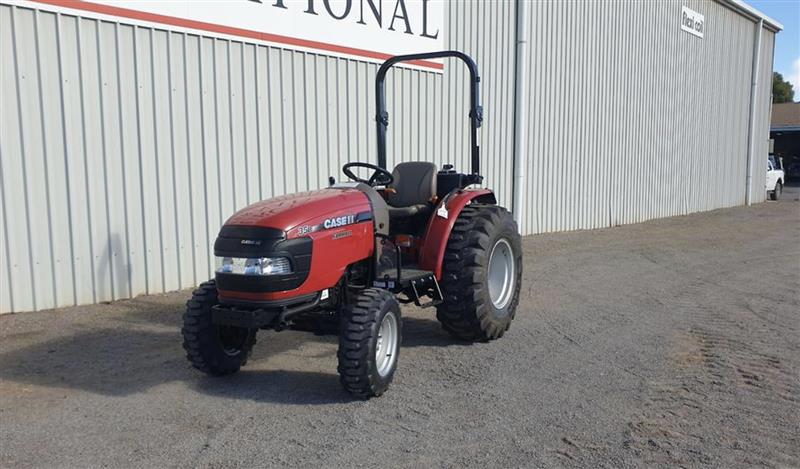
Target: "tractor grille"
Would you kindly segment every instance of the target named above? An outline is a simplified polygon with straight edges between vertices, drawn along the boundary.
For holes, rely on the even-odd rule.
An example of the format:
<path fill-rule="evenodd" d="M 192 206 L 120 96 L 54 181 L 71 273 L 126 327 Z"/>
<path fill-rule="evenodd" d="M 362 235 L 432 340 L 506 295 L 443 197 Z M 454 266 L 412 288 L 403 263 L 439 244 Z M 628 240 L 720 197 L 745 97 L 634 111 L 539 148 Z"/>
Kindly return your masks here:
<path fill-rule="evenodd" d="M 304 237 L 287 240 L 283 231 L 271 228 L 248 226 L 229 225 L 222 228 L 214 244 L 214 255 L 221 257 L 254 258 L 263 257 L 286 257 L 291 264 L 292 272 L 287 274 L 271 275 L 245 275 L 217 272 L 215 276 L 218 289 L 228 291 L 255 292 L 278 292 L 297 288 L 307 279 L 310 269 L 313 243 L 311 238 Z"/>

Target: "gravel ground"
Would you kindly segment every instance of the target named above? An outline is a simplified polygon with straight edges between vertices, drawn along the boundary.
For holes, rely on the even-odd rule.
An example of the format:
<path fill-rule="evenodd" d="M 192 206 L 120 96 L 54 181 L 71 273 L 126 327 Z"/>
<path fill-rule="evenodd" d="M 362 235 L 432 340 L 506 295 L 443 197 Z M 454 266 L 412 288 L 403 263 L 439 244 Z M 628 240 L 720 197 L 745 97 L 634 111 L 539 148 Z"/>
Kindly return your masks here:
<path fill-rule="evenodd" d="M 365 402 L 352 400 L 340 389 L 335 370 L 336 339 L 295 332 L 261 332 L 252 361 L 237 375 L 220 379 L 205 378 L 188 366 L 180 344 L 180 318 L 189 290 L 106 304 L 0 317 L 0 467 L 322 466 L 457 467 L 640 467 L 644 466 L 799 467 L 800 461 L 800 190 L 789 188 L 781 201 L 601 230 L 526 237 L 523 295 L 515 322 L 502 340 L 470 346 L 451 340 L 440 328 L 431 311 L 404 308 L 405 338 L 396 379 L 385 396 Z"/>

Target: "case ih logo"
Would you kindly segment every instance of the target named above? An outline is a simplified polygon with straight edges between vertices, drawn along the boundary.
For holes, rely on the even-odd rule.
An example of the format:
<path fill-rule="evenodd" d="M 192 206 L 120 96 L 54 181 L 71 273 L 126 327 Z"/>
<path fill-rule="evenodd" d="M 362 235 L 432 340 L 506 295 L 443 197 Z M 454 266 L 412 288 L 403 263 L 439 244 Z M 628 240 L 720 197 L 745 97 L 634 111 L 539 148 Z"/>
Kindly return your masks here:
<path fill-rule="evenodd" d="M 323 225 L 325 229 L 335 228 L 355 223 L 356 215 L 346 215 L 343 216 L 331 218 L 324 220 Z"/>

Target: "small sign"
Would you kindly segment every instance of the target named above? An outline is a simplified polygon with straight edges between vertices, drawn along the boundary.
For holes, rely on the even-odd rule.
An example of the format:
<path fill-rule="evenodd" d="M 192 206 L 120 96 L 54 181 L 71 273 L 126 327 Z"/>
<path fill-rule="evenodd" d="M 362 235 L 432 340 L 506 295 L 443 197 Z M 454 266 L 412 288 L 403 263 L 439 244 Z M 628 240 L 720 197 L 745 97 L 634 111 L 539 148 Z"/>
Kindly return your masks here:
<path fill-rule="evenodd" d="M 681 19 L 681 28 L 682 30 L 702 39 L 704 35 L 705 20 L 703 15 L 685 6 L 682 6 Z"/>

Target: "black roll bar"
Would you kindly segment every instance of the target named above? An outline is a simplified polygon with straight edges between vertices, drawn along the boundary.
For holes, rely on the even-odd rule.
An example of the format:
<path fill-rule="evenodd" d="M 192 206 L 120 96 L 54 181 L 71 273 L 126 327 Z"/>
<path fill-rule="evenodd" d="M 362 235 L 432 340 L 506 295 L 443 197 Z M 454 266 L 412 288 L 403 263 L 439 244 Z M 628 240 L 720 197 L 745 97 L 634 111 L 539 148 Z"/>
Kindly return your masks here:
<path fill-rule="evenodd" d="M 377 112 L 376 116 L 377 128 L 378 162 L 379 167 L 386 169 L 386 134 L 389 120 L 386 108 L 385 89 L 384 82 L 387 71 L 394 65 L 399 62 L 451 57 L 457 58 L 463 61 L 469 69 L 470 77 L 470 107 L 469 116 L 471 124 L 471 152 L 472 174 L 478 175 L 480 171 L 480 151 L 477 141 L 477 130 L 481 125 L 483 118 L 483 110 L 480 104 L 479 87 L 480 79 L 477 65 L 473 59 L 462 52 L 449 50 L 434 52 L 395 56 L 388 59 L 381 65 L 376 76 L 376 103 Z"/>

